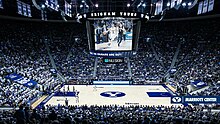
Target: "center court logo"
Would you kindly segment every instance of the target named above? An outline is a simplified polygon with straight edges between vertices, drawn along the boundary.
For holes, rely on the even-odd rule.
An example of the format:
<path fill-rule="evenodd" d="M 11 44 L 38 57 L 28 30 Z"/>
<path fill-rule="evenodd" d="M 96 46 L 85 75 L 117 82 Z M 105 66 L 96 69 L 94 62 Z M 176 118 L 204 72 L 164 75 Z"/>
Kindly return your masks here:
<path fill-rule="evenodd" d="M 181 103 L 182 102 L 182 98 L 180 97 L 172 97 L 171 100 L 172 103 Z"/>
<path fill-rule="evenodd" d="M 107 92 L 102 92 L 100 95 L 104 97 L 114 98 L 121 97 L 125 96 L 126 94 L 122 92 L 116 91 L 105 91 Z"/>

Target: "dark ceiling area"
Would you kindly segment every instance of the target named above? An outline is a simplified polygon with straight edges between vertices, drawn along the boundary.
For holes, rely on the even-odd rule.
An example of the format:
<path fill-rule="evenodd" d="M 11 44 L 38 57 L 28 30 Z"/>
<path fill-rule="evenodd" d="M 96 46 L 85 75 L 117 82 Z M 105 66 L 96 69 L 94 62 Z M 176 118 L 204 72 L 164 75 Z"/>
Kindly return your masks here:
<path fill-rule="evenodd" d="M 119 11 L 138 12 L 145 13 L 149 15 L 151 20 L 159 19 L 157 20 L 164 19 L 174 19 L 179 18 L 196 17 L 203 16 L 216 15 L 220 13 L 219 7 L 220 5 L 220 1 L 218 0 L 214 0 L 214 5 L 213 10 L 208 12 L 204 13 L 198 15 L 198 11 L 199 3 L 206 1 L 207 0 L 57 0 L 57 3 L 59 7 L 57 11 L 54 10 L 46 6 L 47 7 L 44 6 L 47 0 L 4 0 L 0 0 L 0 2 L 2 1 L 2 7 L 4 8 L 0 8 L 0 13 L 1 17 L 9 16 L 10 17 L 18 17 L 30 19 L 37 19 L 42 20 L 42 12 L 46 12 L 47 20 L 62 20 L 71 21 L 76 20 L 76 17 L 77 13 L 95 12 L 106 11 Z M 21 14 L 18 14 L 18 1 L 19 1 L 28 5 L 30 5 L 31 13 L 31 17 L 25 16 Z M 61 13 L 63 12 L 61 11 L 65 11 L 65 3 L 67 3 L 72 6 L 71 7 L 71 17 Z M 155 15 L 156 8 L 156 4 L 161 1 L 162 1 L 162 10 L 159 14 Z M 177 7 L 179 8 L 175 7 L 171 8 L 168 4 L 173 1 L 181 1 L 181 4 Z M 193 7 L 189 7 L 192 3 L 196 3 Z M 41 9 L 41 10 L 35 6 L 38 5 Z"/>

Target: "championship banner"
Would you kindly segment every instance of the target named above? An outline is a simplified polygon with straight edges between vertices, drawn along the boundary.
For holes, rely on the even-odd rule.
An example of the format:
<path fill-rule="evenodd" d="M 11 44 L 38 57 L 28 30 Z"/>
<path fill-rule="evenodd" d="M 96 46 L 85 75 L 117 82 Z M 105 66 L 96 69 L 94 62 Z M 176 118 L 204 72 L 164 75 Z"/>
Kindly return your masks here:
<path fill-rule="evenodd" d="M 27 16 L 27 5 L 23 3 L 22 5 L 23 7 L 23 15 L 26 16 Z"/>
<path fill-rule="evenodd" d="M 170 8 L 174 8 L 177 9 L 181 6 L 182 0 L 171 0 L 171 4 Z"/>
<path fill-rule="evenodd" d="M 155 15 L 159 15 L 162 11 L 163 7 L 163 0 L 161 0 L 156 3 Z"/>
<path fill-rule="evenodd" d="M 203 8 L 202 13 L 206 13 L 208 9 L 208 0 L 204 0 L 203 4 Z"/>
<path fill-rule="evenodd" d="M 209 12 L 213 10 L 214 6 L 214 0 L 209 0 L 208 11 Z"/>
<path fill-rule="evenodd" d="M 71 4 L 70 4 L 65 1 L 65 14 L 70 17 L 72 17 L 72 8 Z"/>
<path fill-rule="evenodd" d="M 31 9 L 30 5 L 27 4 L 27 11 L 28 17 L 32 17 L 31 13 Z"/>
<path fill-rule="evenodd" d="M 38 83 L 32 80 L 21 76 L 15 73 L 8 75 L 4 78 L 9 79 L 15 81 L 17 83 L 22 85 L 26 87 L 32 88 L 36 86 L 37 84 Z"/>
<path fill-rule="evenodd" d="M 173 8 L 175 5 L 176 0 L 171 0 L 170 8 Z"/>
<path fill-rule="evenodd" d="M 22 15 L 23 14 L 22 11 L 22 2 L 21 1 L 17 1 L 17 7 L 18 11 L 17 9 L 18 13 L 18 14 Z"/>
<path fill-rule="evenodd" d="M 202 14 L 203 2 L 202 0 L 201 2 L 199 2 L 197 15 Z"/>
<path fill-rule="evenodd" d="M 46 6 L 56 11 L 58 11 L 59 5 L 58 4 L 58 0 L 46 0 L 45 3 Z"/>
<path fill-rule="evenodd" d="M 25 16 L 32 17 L 31 14 L 31 6 L 30 5 L 25 3 L 18 0 L 17 1 L 17 10 L 18 14 Z"/>
<path fill-rule="evenodd" d="M 172 97 L 171 98 L 171 103 L 174 104 L 219 104 L 220 102 L 220 96 L 174 96 Z"/>

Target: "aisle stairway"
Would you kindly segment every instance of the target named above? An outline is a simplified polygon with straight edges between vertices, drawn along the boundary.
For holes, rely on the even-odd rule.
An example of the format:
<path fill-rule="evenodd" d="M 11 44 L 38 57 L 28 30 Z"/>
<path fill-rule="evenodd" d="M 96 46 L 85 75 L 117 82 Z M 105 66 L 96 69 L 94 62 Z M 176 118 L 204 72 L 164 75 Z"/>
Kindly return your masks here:
<path fill-rule="evenodd" d="M 51 67 L 57 70 L 57 68 L 53 58 L 51 54 L 50 49 L 46 40 L 44 40 L 45 45 L 47 50 L 47 52 L 49 56 L 51 65 L 53 66 Z M 65 79 L 60 72 L 57 71 L 57 72 L 58 77 L 63 81 L 61 82 L 65 82 Z M 50 34 L 50 40 L 52 40 L 52 36 Z"/>

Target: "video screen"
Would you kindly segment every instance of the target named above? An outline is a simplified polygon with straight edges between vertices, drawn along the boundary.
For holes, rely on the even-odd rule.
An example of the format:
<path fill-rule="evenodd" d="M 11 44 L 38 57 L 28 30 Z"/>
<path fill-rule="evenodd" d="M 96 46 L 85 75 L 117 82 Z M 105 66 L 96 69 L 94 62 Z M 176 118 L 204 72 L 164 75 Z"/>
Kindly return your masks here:
<path fill-rule="evenodd" d="M 94 29 L 93 27 L 94 31 L 95 46 L 95 50 L 100 51 L 131 51 L 132 49 L 133 30 L 133 20 L 131 19 L 126 19 L 119 17 L 105 17 L 107 18 L 103 18 L 94 20 L 94 25 L 93 23 Z"/>

